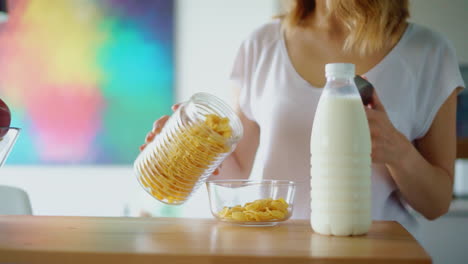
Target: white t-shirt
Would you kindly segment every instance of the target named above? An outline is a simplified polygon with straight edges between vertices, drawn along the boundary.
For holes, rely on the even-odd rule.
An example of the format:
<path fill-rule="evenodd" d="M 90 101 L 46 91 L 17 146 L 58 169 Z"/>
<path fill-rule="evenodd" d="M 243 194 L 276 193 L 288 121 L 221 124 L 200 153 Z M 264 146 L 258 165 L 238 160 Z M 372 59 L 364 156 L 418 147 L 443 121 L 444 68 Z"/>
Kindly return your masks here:
<path fill-rule="evenodd" d="M 312 86 L 299 75 L 293 67 L 288 55 L 279 19 L 257 28 L 242 44 L 237 55 L 231 77 L 241 89 L 240 98 L 240 107 L 246 117 L 256 122 L 260 128 L 260 142 L 256 158 L 256 164 L 260 169 L 260 175 L 250 175 L 254 178 L 295 180 L 298 184 L 293 218 L 310 218 L 310 135 L 317 105 L 322 89 Z M 365 75 L 373 83 L 393 125 L 411 141 L 423 137 L 429 129 L 438 110 L 454 89 L 464 85 L 454 50 L 448 41 L 440 35 L 416 24 L 410 24 L 401 39 L 389 54 Z M 416 227 L 416 221 L 408 211 L 396 185 L 385 166 L 381 165 L 372 165 L 372 215 L 374 220 L 397 220 L 412 232 Z"/>

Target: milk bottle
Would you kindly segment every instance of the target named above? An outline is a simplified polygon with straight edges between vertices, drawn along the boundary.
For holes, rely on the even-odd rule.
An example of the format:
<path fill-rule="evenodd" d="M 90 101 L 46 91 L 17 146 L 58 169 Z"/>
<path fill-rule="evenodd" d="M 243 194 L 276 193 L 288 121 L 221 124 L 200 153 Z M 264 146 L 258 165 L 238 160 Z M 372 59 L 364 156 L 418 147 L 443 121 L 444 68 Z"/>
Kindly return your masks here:
<path fill-rule="evenodd" d="M 326 64 L 326 73 L 327 81 L 317 107 L 311 135 L 311 225 L 314 231 L 320 234 L 342 236 L 365 234 L 369 229 L 371 224 L 371 184 L 370 180 L 371 168 L 371 144 L 369 128 L 363 105 L 353 78 L 355 74 L 355 68 L 354 64 L 338 63 Z"/>

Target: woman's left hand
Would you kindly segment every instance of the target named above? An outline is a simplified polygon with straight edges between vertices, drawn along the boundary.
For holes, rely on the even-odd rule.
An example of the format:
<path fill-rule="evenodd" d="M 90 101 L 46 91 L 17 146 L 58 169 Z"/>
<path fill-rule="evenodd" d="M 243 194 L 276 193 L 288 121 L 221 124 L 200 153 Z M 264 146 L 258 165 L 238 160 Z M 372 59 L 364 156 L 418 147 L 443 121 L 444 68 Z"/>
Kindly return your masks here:
<path fill-rule="evenodd" d="M 393 165 L 398 164 L 401 159 L 406 155 L 404 155 L 408 150 L 408 146 L 412 144 L 407 140 L 405 136 L 396 129 L 391 122 L 383 105 L 375 92 L 374 91 L 373 96 L 372 104 L 365 106 L 366 115 L 368 120 L 372 144 L 372 150 L 371 155 L 373 164 L 374 163 Z"/>

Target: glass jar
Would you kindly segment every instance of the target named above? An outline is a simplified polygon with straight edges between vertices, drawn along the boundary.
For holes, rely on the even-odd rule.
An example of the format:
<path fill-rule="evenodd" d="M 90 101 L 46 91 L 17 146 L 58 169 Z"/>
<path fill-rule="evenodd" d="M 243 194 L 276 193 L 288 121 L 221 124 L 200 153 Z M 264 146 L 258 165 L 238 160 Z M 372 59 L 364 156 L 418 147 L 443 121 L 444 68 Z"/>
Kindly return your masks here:
<path fill-rule="evenodd" d="M 166 123 L 160 134 L 155 137 L 138 156 L 134 163 L 134 170 L 137 178 L 141 185 L 148 193 L 161 202 L 172 205 L 183 204 L 197 188 L 203 184 L 206 180 L 223 161 L 226 157 L 232 153 L 243 134 L 243 129 L 240 119 L 228 105 L 218 98 L 210 94 L 204 93 L 196 93 L 186 102 L 182 103 Z"/>

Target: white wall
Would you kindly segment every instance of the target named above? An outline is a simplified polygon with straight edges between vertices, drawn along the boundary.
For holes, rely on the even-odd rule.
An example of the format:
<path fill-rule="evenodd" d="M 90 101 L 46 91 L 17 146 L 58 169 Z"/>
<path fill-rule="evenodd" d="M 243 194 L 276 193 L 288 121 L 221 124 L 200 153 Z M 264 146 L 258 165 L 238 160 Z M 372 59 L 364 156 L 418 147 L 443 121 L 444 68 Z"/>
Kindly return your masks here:
<path fill-rule="evenodd" d="M 410 0 L 411 16 L 411 21 L 421 24 L 441 33 L 452 42 L 457 52 L 460 62 L 468 63 L 468 13 L 468 0 Z"/>
<path fill-rule="evenodd" d="M 142 190 L 133 176 L 132 170 L 131 166 L 104 166 L 98 167 L 76 166 L 6 166 L 0 169 L 0 184 L 20 187 L 28 193 L 32 204 L 33 214 L 42 215 L 75 215 L 98 216 L 118 216 L 126 214 L 124 210 L 138 194 Z"/>
<path fill-rule="evenodd" d="M 236 53 L 241 43 L 255 28 L 268 21 L 277 11 L 278 0 L 177 0 L 177 21 L 176 46 L 177 101 L 186 100 L 194 93 L 201 91 L 209 92 L 218 96 L 228 102 L 232 103 L 231 91 L 228 80 Z"/>

